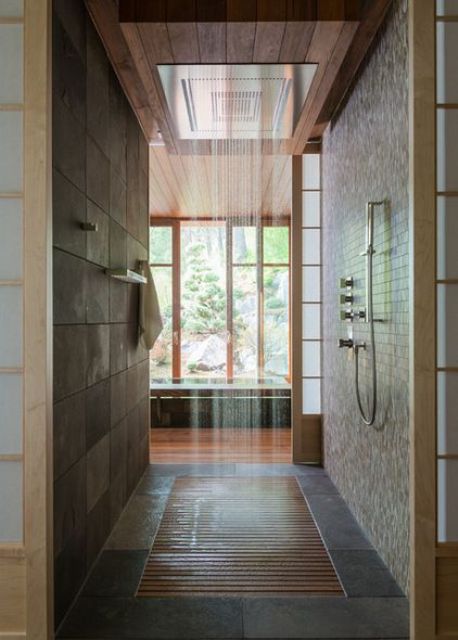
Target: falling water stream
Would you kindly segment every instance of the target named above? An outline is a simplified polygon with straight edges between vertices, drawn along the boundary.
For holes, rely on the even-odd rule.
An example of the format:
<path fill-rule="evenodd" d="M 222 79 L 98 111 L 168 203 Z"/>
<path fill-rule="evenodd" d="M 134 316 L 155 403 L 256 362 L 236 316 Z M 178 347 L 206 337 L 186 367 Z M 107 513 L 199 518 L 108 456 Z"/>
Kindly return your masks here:
<path fill-rule="evenodd" d="M 181 236 L 184 267 L 191 261 L 192 275 L 182 273 L 182 364 L 182 376 L 203 389 L 190 398 L 191 425 L 198 439 L 200 427 L 208 426 L 208 412 L 212 417 L 212 429 L 238 429 L 241 448 L 250 446 L 252 430 L 262 425 L 275 430 L 289 426 L 288 399 L 270 401 L 259 394 L 260 389 L 285 389 L 289 380 L 289 267 L 280 265 L 289 262 L 289 192 L 286 199 L 279 186 L 286 180 L 290 184 L 290 157 L 280 154 L 280 139 L 261 131 L 268 123 L 272 123 L 272 83 L 261 80 L 250 90 L 241 91 L 227 75 L 227 66 L 212 65 L 206 68 L 205 81 L 192 83 L 195 92 L 211 92 L 213 130 L 205 165 L 210 191 L 211 218 L 202 225 L 202 211 L 195 209 Z M 193 141 L 193 174 L 191 202 L 200 202 L 202 158 L 198 154 L 201 141 Z M 202 75 L 202 69 L 190 66 L 188 73 Z M 223 310 L 221 290 L 228 292 Z M 199 361 L 193 361 L 192 351 L 201 356 Z M 197 344 L 191 344 L 192 326 Z M 223 344 L 228 355 L 222 359 Z M 211 363 L 205 363 L 206 354 Z M 205 328 L 205 315 L 209 322 Z"/>

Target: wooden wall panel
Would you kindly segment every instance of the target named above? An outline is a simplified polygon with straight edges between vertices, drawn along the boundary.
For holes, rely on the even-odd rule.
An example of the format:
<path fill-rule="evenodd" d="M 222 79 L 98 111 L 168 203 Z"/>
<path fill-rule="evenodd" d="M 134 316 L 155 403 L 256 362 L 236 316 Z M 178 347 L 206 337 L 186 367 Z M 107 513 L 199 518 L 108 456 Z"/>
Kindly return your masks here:
<path fill-rule="evenodd" d="M 434 150 L 436 146 L 435 133 L 435 43 L 434 2 L 409 2 L 409 192 L 410 200 L 409 229 L 411 253 L 409 257 L 410 271 L 410 333 L 409 350 L 411 369 L 409 393 L 410 451 L 410 548 L 411 552 L 410 571 L 410 638 L 417 640 L 430 640 L 436 636 L 435 587 L 436 502 L 436 452 L 435 368 L 436 363 L 435 344 L 436 329 L 435 324 L 435 178 Z"/>
<path fill-rule="evenodd" d="M 25 638 L 26 618 L 26 562 L 24 557 L 17 556 L 5 557 L 0 555 L 0 619 L 1 623 L 0 638 L 8 637 L 9 633 L 10 635 L 19 638 Z"/>
<path fill-rule="evenodd" d="M 437 581 L 436 598 L 437 632 L 439 636 L 453 637 L 458 638 L 458 557 L 442 557 L 437 559 L 436 568 L 436 577 Z"/>

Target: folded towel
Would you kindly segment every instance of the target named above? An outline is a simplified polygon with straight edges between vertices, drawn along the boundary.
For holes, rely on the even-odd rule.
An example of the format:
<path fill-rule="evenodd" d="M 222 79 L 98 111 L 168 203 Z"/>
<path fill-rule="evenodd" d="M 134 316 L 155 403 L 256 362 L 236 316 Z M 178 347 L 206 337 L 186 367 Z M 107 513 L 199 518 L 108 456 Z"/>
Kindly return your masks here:
<path fill-rule="evenodd" d="M 147 350 L 151 350 L 155 343 L 163 328 L 163 324 L 159 304 L 157 293 L 150 266 L 146 262 L 142 264 L 143 275 L 147 278 L 147 283 L 140 286 L 139 332 L 140 342 Z"/>

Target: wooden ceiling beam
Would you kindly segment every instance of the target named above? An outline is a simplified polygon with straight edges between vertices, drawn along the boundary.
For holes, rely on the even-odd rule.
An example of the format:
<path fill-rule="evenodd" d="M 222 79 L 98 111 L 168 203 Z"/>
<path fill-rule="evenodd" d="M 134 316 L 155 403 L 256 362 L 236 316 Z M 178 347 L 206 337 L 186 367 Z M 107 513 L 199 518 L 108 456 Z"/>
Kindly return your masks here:
<path fill-rule="evenodd" d="M 362 21 L 361 21 L 343 63 L 340 68 L 334 83 L 316 120 L 316 127 L 323 131 L 331 120 L 334 114 L 344 99 L 353 82 L 386 15 L 393 0 L 375 0 L 367 4 Z"/>
<path fill-rule="evenodd" d="M 162 137 L 167 146 L 171 152 L 176 152 L 175 137 L 171 120 L 168 111 L 165 107 L 165 98 L 161 94 L 161 88 L 159 79 L 155 77 L 151 70 L 145 50 L 143 46 L 141 37 L 136 24 L 126 24 L 121 24 L 121 32 L 129 49 L 140 79 L 148 98 L 148 102 L 156 116 Z"/>
<path fill-rule="evenodd" d="M 317 23 L 317 30 L 324 29 L 330 31 L 327 39 L 324 34 L 316 36 L 317 50 L 314 45 L 315 34 L 307 56 L 307 61 L 311 62 L 318 57 L 319 65 L 293 136 L 292 151 L 293 155 L 301 155 L 310 136 L 319 114 L 326 100 L 328 94 L 335 80 L 358 27 L 358 23 L 353 22 L 335 23 Z M 335 32 L 329 25 L 335 25 Z"/>
<path fill-rule="evenodd" d="M 176 22 L 180 23 L 193 22 L 273 22 L 296 21 L 336 21 L 347 20 L 352 21 L 359 20 L 364 6 L 364 0 L 157 0 L 150 2 L 143 0 L 119 0 L 119 16 L 121 22 Z"/>
<path fill-rule="evenodd" d="M 123 89 L 132 107 L 137 114 L 146 139 L 151 140 L 157 137 L 158 126 L 142 83 L 140 79 L 119 25 L 117 3 L 113 0 L 86 0 L 87 9 L 103 43 L 109 59 Z"/>

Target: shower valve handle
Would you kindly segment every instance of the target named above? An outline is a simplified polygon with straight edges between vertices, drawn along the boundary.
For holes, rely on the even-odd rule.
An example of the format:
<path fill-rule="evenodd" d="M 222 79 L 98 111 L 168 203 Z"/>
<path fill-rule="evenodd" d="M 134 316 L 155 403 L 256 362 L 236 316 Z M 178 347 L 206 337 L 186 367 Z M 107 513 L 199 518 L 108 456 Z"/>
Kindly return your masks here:
<path fill-rule="evenodd" d="M 349 349 L 353 348 L 354 344 L 352 339 L 339 339 L 339 345 L 338 343 L 339 348 L 349 348 Z"/>

